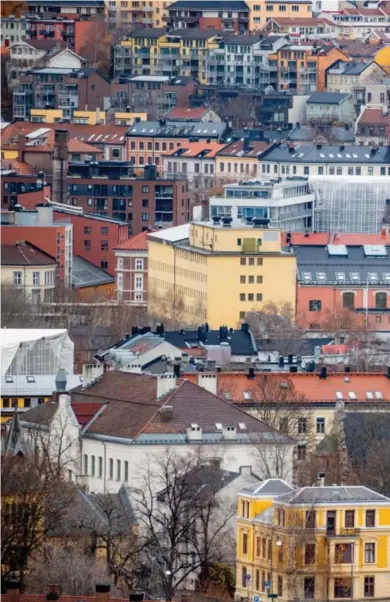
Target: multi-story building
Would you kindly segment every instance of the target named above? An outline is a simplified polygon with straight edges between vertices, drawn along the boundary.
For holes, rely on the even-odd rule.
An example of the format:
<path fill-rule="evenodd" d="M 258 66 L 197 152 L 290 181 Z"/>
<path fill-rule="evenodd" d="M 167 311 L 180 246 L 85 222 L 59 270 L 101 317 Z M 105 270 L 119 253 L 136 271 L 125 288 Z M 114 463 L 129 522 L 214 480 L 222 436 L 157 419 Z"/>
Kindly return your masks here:
<path fill-rule="evenodd" d="M 178 0 L 169 6 L 168 11 L 169 15 L 168 22 L 169 26 L 175 29 L 185 28 L 190 29 L 211 29 L 228 30 L 243 33 L 249 29 L 249 9 L 247 4 L 242 0 L 226 0 L 223 5 L 217 0 Z"/>
<path fill-rule="evenodd" d="M 67 201 L 69 205 L 81 206 L 85 212 L 109 217 L 128 222 L 129 234 L 137 234 L 151 227 L 180 225 L 189 221 L 190 201 L 190 194 L 187 181 L 183 177 L 171 178 L 163 178 L 157 177 L 155 166 L 146 166 L 144 177 L 135 177 L 133 167 L 129 162 L 115 161 L 103 161 L 95 164 L 87 163 L 70 163 L 67 179 L 68 192 Z M 86 237 L 85 242 L 88 247 L 91 243 Z"/>
<path fill-rule="evenodd" d="M 9 40 L 10 44 L 19 43 L 24 41 L 29 38 L 28 30 L 29 28 L 29 24 L 25 18 L 17 18 L 12 16 L 10 17 L 3 17 L 1 21 L 0 30 L 0 36 L 1 44 L 2 46 L 7 38 Z"/>
<path fill-rule="evenodd" d="M 227 145 L 216 142 L 208 143 L 206 140 L 199 142 L 189 142 L 163 156 L 163 172 L 166 177 L 171 177 L 180 174 L 188 179 L 188 181 L 200 187 L 206 185 L 209 180 L 210 184 L 215 183 L 216 173 L 216 154 Z"/>
<path fill-rule="evenodd" d="M 205 320 L 213 329 L 222 324 L 235 325 L 244 320 L 246 313 L 270 301 L 288 303 L 295 311 L 295 276 L 296 262 L 294 254 L 282 247 L 280 230 L 267 229 L 268 219 L 255 219 L 252 224 L 232 224 L 232 218 L 226 217 L 208 222 L 193 223 L 149 235 L 148 298 L 148 311 L 154 315 L 159 315 L 162 297 L 168 301 L 167 315 L 180 310 L 183 324 L 199 323 L 199 319 Z M 229 299 L 229 303 L 221 304 L 221 299 Z M 278 278 L 273 277 L 278 272 Z"/>
<path fill-rule="evenodd" d="M 14 117 L 28 119 L 30 115 L 30 110 L 34 108 L 39 109 L 62 109 L 63 119 L 71 119 L 74 110 L 87 108 L 91 111 L 104 108 L 105 99 L 110 97 L 110 83 L 96 69 L 84 68 L 80 69 L 47 67 L 47 68 L 34 70 L 28 75 L 21 76 L 20 84 L 14 88 Z"/>
<path fill-rule="evenodd" d="M 255 177 L 259 174 L 259 163 L 257 157 L 259 153 L 265 150 L 268 146 L 267 142 L 259 140 L 252 140 L 247 137 L 243 139 L 237 140 L 227 145 L 221 150 L 217 154 L 215 158 L 216 162 L 216 172 L 219 181 L 225 181 L 241 179 L 247 179 Z"/>
<path fill-rule="evenodd" d="M 390 111 L 386 108 L 380 108 L 362 107 L 362 111 L 356 122 L 356 143 L 366 145 L 381 145 L 385 146 L 390 144 Z"/>
<path fill-rule="evenodd" d="M 106 11 L 105 0 L 82 0 L 79 2 L 76 0 L 56 0 L 48 2 L 40 0 L 28 0 L 25 2 L 27 14 L 38 15 L 44 17 L 57 17 L 63 15 L 73 15 L 77 18 L 95 16 L 104 16 Z"/>
<path fill-rule="evenodd" d="M 252 32 L 262 29 L 269 20 L 279 17 L 293 19 L 306 19 L 312 17 L 312 0 L 300 0 L 292 2 L 288 0 L 268 0 L 264 1 L 254 0 L 246 0 L 249 10 L 249 30 Z"/>
<path fill-rule="evenodd" d="M 388 28 L 390 21 L 390 9 L 384 5 L 375 7 L 355 7 L 349 6 L 340 11 L 332 11 L 332 19 L 338 27 L 340 37 L 352 39 L 365 39 L 374 30 L 378 32 L 385 32 Z"/>
<path fill-rule="evenodd" d="M 68 221 L 52 221 L 52 207 L 47 203 L 42 203 L 33 210 L 25 210 L 19 207 L 15 210 L 2 211 L 1 234 L 2 244 L 13 245 L 18 241 L 27 241 L 55 259 L 58 265 L 56 283 L 61 282 L 66 287 L 70 287 L 72 280 L 73 225 Z"/>
<path fill-rule="evenodd" d="M 288 485 L 272 487 L 272 480 L 242 489 L 238 495 L 236 586 L 236 597 L 248 597 L 264 595 L 277 598 L 283 602 L 294 599 L 336 600 L 342 598 L 380 600 L 386 599 L 389 590 L 390 568 L 388 549 L 390 534 L 390 499 L 364 486 L 318 486 L 306 487 L 285 493 Z"/>
<path fill-rule="evenodd" d="M 56 273 L 57 263 L 56 259 L 29 242 L 20 241 L 13 244 L 1 244 L 1 284 L 10 286 L 15 290 L 15 294 L 21 294 L 25 299 L 33 304 L 38 304 L 42 301 L 48 302 L 53 298 L 56 282 Z"/>
<path fill-rule="evenodd" d="M 306 119 L 308 122 L 321 123 L 329 123 L 338 122 L 339 124 L 351 126 L 356 117 L 353 95 L 349 93 L 313 92 L 306 101 Z"/>
<path fill-rule="evenodd" d="M 228 129 L 226 122 L 172 121 L 161 119 L 157 121 L 147 121 L 135 123 L 127 132 L 127 155 L 131 162 L 136 166 L 142 166 L 150 164 L 155 164 L 159 173 L 162 173 L 163 167 L 163 155 L 170 151 L 176 150 L 191 142 L 199 141 L 203 143 L 204 140 L 209 144 L 214 144 L 223 139 Z"/>
<path fill-rule="evenodd" d="M 108 20 L 110 25 L 118 27 L 138 26 L 151 27 L 161 27 L 165 25 L 168 19 L 168 7 L 174 0 L 144 0 L 140 1 L 128 0 L 106 0 Z"/>
<path fill-rule="evenodd" d="M 303 42 L 281 47 L 276 53 L 269 54 L 268 59 L 272 66 L 275 61 L 276 63 L 278 74 L 277 90 L 291 90 L 298 94 L 309 94 L 316 91 L 324 91 L 326 87 L 326 77 L 327 69 L 339 59 L 341 61 L 348 61 L 349 57 L 346 53 L 330 43 L 316 44 L 309 42 Z"/>
<path fill-rule="evenodd" d="M 342 60 L 334 63 L 326 70 L 326 89 L 331 92 L 351 92 L 356 90 L 355 94 L 364 86 L 373 83 L 383 82 L 387 78 L 386 71 L 374 61 L 366 62 L 351 62 L 347 63 Z"/>
<path fill-rule="evenodd" d="M 234 221 L 261 218 L 269 220 L 270 226 L 287 231 L 303 231 L 307 228 L 311 229 L 313 222 L 315 195 L 310 192 L 308 178 L 304 177 L 282 178 L 243 181 L 224 186 L 224 196 L 212 196 L 209 201 L 211 217 L 231 217 Z"/>
<path fill-rule="evenodd" d="M 306 16 L 301 18 L 297 17 L 273 17 L 266 23 L 262 31 L 271 34 L 278 34 L 290 37 L 295 40 L 306 40 L 310 39 L 327 40 L 335 40 L 338 36 L 338 28 L 331 20 L 324 18 L 307 18 Z"/>
<path fill-rule="evenodd" d="M 387 298 L 390 294 L 390 238 L 385 227 L 380 234 L 340 234 L 326 235 L 328 242 L 323 240 L 324 234 L 311 234 L 307 236 L 291 233 L 290 242 L 297 256 L 297 321 L 305 328 L 316 328 L 327 321 L 340 310 L 348 309 L 356 313 L 371 330 L 390 331 L 390 302 Z"/>
<path fill-rule="evenodd" d="M 140 306 L 147 306 L 148 280 L 148 242 L 147 238 L 150 231 L 146 230 L 134 236 L 114 247 L 116 278 L 116 297 L 118 301 L 123 301 L 130 304 Z"/>
<path fill-rule="evenodd" d="M 29 40 L 16 42 L 10 45 L 9 50 L 10 62 L 9 67 L 10 71 L 9 76 L 10 84 L 13 86 L 17 85 L 21 76 L 29 69 L 36 68 L 42 68 L 48 66 L 57 67 L 57 56 L 64 47 L 63 42 L 51 39 L 47 40 Z M 68 58 L 71 67 L 75 61 L 75 68 L 79 68 L 82 63 L 80 57 L 76 57 L 72 51 L 68 51 Z M 50 65 L 51 61 L 54 64 Z"/>

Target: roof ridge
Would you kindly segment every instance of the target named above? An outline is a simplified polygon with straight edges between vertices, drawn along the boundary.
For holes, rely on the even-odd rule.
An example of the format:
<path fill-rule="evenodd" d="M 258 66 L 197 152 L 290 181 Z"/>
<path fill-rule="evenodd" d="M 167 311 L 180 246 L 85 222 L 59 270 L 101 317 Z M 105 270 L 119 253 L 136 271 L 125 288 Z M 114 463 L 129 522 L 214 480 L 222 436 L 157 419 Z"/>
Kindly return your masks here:
<path fill-rule="evenodd" d="M 143 403 L 145 402 L 140 402 L 133 400 L 128 400 L 117 398 L 111 398 L 113 397 L 108 398 L 104 395 L 94 394 L 88 394 L 83 391 L 79 391 L 73 390 L 72 392 L 77 395 L 81 395 L 87 397 L 93 397 L 107 400 L 102 402 L 103 404 L 107 404 L 111 401 L 143 406 L 150 406 L 152 407 L 157 405 L 149 402 Z M 76 400 L 74 403 L 78 403 Z"/>

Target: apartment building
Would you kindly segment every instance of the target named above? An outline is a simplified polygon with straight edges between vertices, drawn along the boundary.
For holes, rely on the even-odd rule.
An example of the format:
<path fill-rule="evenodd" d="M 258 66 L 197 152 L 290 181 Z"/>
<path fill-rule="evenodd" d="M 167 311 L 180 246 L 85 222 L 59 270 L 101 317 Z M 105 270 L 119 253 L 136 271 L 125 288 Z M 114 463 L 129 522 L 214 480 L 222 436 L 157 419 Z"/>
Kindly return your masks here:
<path fill-rule="evenodd" d="M 265 150 L 268 146 L 267 142 L 259 140 L 253 140 L 248 137 L 233 141 L 218 152 L 215 158 L 216 162 L 216 171 L 219 181 L 226 182 L 230 180 L 235 181 L 239 178 L 244 179 L 252 178 L 257 176 L 259 172 L 259 165 L 257 157 L 259 153 Z"/>
<path fill-rule="evenodd" d="M 372 31 L 383 32 L 387 30 L 390 22 L 390 9 L 388 5 L 381 3 L 381 6 L 375 7 L 354 7 L 350 6 L 346 7 L 341 11 L 332 11 L 332 17 L 335 23 L 338 27 L 340 37 L 352 39 L 364 39 L 371 34 Z"/>
<path fill-rule="evenodd" d="M 362 107 L 362 111 L 356 122 L 356 144 L 367 145 L 378 145 L 385 146 L 390 144 L 390 113 L 387 107 L 382 109 L 380 108 Z"/>
<path fill-rule="evenodd" d="M 344 60 L 336 62 L 327 69 L 326 74 L 326 87 L 329 92 L 351 92 L 371 83 L 376 83 L 383 82 L 386 78 L 386 71 L 374 61 L 366 62 L 352 62 L 346 63 Z"/>
<path fill-rule="evenodd" d="M 338 122 L 339 124 L 352 126 L 356 118 L 354 99 L 352 94 L 348 93 L 313 92 L 306 101 L 306 119 L 308 122 L 321 123 L 329 123 Z"/>
<path fill-rule="evenodd" d="M 291 19 L 304 19 L 312 17 L 312 0 L 306 0 L 291 1 L 287 0 L 268 0 L 264 1 L 252 0 L 246 0 L 249 10 L 249 30 L 252 32 L 263 29 L 266 24 L 271 20 L 279 17 Z"/>
<path fill-rule="evenodd" d="M 68 119 L 72 118 L 74 111 L 80 109 L 93 111 L 104 108 L 105 99 L 110 98 L 110 83 L 97 71 L 91 68 L 73 69 L 72 67 L 66 68 L 47 67 L 47 68 L 34 70 L 29 74 L 21 77 L 20 84 L 15 87 L 13 96 L 14 102 L 14 118 L 29 119 L 31 109 L 61 109 L 63 118 Z"/>
<path fill-rule="evenodd" d="M 7 38 L 10 44 L 19 43 L 25 41 L 29 36 L 27 32 L 29 25 L 25 18 L 17 18 L 12 16 L 10 17 L 4 17 L 1 19 L 0 30 L 0 36 L 1 44 L 2 46 L 5 42 Z"/>
<path fill-rule="evenodd" d="M 261 31 L 270 35 L 275 34 L 283 35 L 295 40 L 310 40 L 314 39 L 321 40 L 335 40 L 338 36 L 338 28 L 332 21 L 326 18 L 302 17 L 294 17 L 290 18 L 286 17 L 274 17 L 269 19 Z"/>
<path fill-rule="evenodd" d="M 118 301 L 122 301 L 133 305 L 142 306 L 147 306 L 148 280 L 148 242 L 147 238 L 150 231 L 146 230 L 138 234 L 119 244 L 114 247 L 116 278 L 116 297 Z"/>
<path fill-rule="evenodd" d="M 224 217 L 208 222 L 193 223 L 149 235 L 148 310 L 152 315 L 158 315 L 162 297 L 170 300 L 167 309 L 168 315 L 179 306 L 183 324 L 199 324 L 199 319 L 207 321 L 211 328 L 217 328 L 221 323 L 235 325 L 245 320 L 246 313 L 270 301 L 289 303 L 295 311 L 295 275 L 296 263 L 294 253 L 282 248 L 280 231 L 268 229 L 268 219 L 255 219 L 252 224 L 232 223 L 232 218 Z M 221 304 L 223 298 L 229 299 L 229 303 Z"/>
<path fill-rule="evenodd" d="M 128 26 L 161 27 L 165 25 L 168 19 L 168 7 L 174 0 L 144 0 L 140 1 L 128 0 L 106 0 L 107 10 L 107 15 L 110 25 L 115 26 L 120 28 Z"/>
<path fill-rule="evenodd" d="M 289 178 L 261 179 L 243 181 L 226 185 L 222 196 L 212 196 L 209 201 L 211 218 L 231 217 L 233 222 L 251 220 L 259 218 L 269 220 L 270 227 L 281 229 L 285 231 L 303 231 L 307 228 L 312 229 L 315 196 L 309 189 L 308 178 L 302 177 Z"/>
<path fill-rule="evenodd" d="M 236 583 L 236 595 L 242 597 L 260 595 L 274 596 L 283 602 L 294 599 L 336 600 L 342 598 L 379 600 L 387 598 L 390 575 L 388 548 L 390 532 L 389 515 L 390 499 L 364 486 L 318 486 L 306 487 L 287 492 L 288 485 L 271 479 L 258 485 L 253 485 L 241 490 L 238 495 Z"/>
<path fill-rule="evenodd" d="M 106 12 L 105 0 L 82 0 L 81 3 L 76 0 L 55 0 L 50 2 L 46 2 L 41 0 L 26 0 L 26 13 L 43 17 L 57 17 L 63 15 L 71 15 L 78 19 L 82 17 L 100 16 L 104 16 Z"/>
<path fill-rule="evenodd" d="M 157 170 L 161 175 L 163 168 L 163 156 L 168 152 L 176 150 L 192 142 L 205 142 L 214 144 L 223 139 L 228 127 L 226 122 L 172 121 L 163 118 L 157 121 L 147 121 L 135 123 L 127 132 L 127 156 L 136 167 L 151 164 L 157 165 Z"/>
<path fill-rule="evenodd" d="M 188 188 L 188 183 L 185 179 L 178 177 L 174 179 L 157 177 L 155 166 L 145 166 L 144 177 L 135 177 L 133 167 L 128 161 L 102 161 L 93 164 L 89 163 L 70 163 L 67 178 L 67 205 L 81 206 L 86 213 L 93 213 L 99 216 L 106 216 L 128 223 L 129 234 L 137 234 L 143 231 L 156 226 L 171 226 L 186 223 L 189 219 L 191 193 Z M 93 243 L 85 236 L 85 246 L 91 248 Z"/>
<path fill-rule="evenodd" d="M 227 0 L 222 4 L 217 0 L 178 0 L 169 6 L 168 11 L 168 25 L 173 29 L 187 28 L 188 29 L 205 29 L 228 30 L 241 33 L 248 31 L 249 27 L 249 15 L 250 11 L 247 3 L 241 0 Z"/>
<path fill-rule="evenodd" d="M 209 143 L 205 140 L 200 142 L 190 142 L 179 147 L 168 153 L 163 156 L 163 172 L 166 177 L 173 177 L 178 174 L 187 178 L 189 182 L 200 187 L 207 187 L 207 182 L 211 185 L 215 183 L 216 173 L 216 154 L 227 145 L 216 142 Z"/>
<path fill-rule="evenodd" d="M 276 53 L 269 54 L 268 59 L 271 64 L 276 63 L 278 73 L 277 90 L 290 90 L 297 94 L 301 94 L 305 95 L 317 91 L 323 92 L 326 88 L 326 76 L 328 68 L 338 60 L 343 61 L 349 61 L 348 55 L 343 51 L 330 43 L 317 43 L 316 47 L 313 43 L 307 42 L 303 42 L 281 47 Z"/>

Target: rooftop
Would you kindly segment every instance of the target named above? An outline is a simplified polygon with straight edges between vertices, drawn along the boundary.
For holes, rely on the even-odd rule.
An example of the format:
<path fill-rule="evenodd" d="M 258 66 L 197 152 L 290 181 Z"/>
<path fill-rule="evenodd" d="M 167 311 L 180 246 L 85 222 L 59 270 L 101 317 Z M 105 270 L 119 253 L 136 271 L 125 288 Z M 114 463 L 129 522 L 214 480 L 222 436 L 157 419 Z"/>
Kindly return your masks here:
<path fill-rule="evenodd" d="M 81 288 L 91 287 L 108 284 L 112 284 L 115 282 L 115 278 L 97 266 L 79 256 L 73 256 L 72 279 L 72 288 L 76 289 Z"/>
<path fill-rule="evenodd" d="M 26 242 L 16 243 L 14 245 L 2 244 L 1 247 L 1 266 L 23 266 L 27 267 L 32 266 L 54 266 L 58 263 L 55 258 L 30 243 L 25 241 Z"/>
<path fill-rule="evenodd" d="M 239 491 L 239 495 L 247 495 L 259 497 L 264 497 L 277 496 L 293 491 L 293 487 L 286 482 L 285 480 L 277 478 L 272 478 L 259 482 L 255 483 L 244 488 Z"/>
<path fill-rule="evenodd" d="M 258 154 L 266 149 L 269 145 L 269 143 L 264 141 L 249 140 L 249 142 L 246 142 L 242 139 L 231 143 L 223 148 L 218 152 L 218 156 L 224 156 L 247 157 L 252 157 L 256 158 Z"/>
<path fill-rule="evenodd" d="M 291 505 L 324 504 L 329 504 L 338 506 L 342 503 L 351 505 L 370 502 L 377 504 L 382 504 L 389 505 L 390 499 L 364 486 L 343 486 L 333 485 L 335 486 L 313 487 L 304 487 L 281 496 L 276 501 L 277 504 Z"/>
<path fill-rule="evenodd" d="M 310 145 L 298 144 L 291 148 L 287 144 L 275 143 L 263 152 L 259 158 L 262 161 L 267 161 L 293 163 L 333 163 L 351 164 L 386 165 L 390 165 L 390 148 L 386 146 L 382 146 L 372 149 L 366 146 L 350 146 Z"/>
<path fill-rule="evenodd" d="M 358 126 L 375 125 L 386 126 L 390 128 L 390 114 L 388 111 L 385 115 L 382 108 L 374 108 L 366 107 L 360 116 L 358 122 Z"/>
<path fill-rule="evenodd" d="M 347 99 L 352 97 L 352 95 L 348 93 L 326 92 L 313 92 L 305 103 L 310 104 L 332 104 L 339 105 Z"/>
<path fill-rule="evenodd" d="M 169 11 L 180 10 L 192 10 L 196 9 L 201 10 L 220 10 L 221 7 L 220 0 L 178 0 L 169 6 Z M 248 6 L 243 0 L 225 0 L 224 5 L 224 9 L 231 11 L 250 12 Z"/>
<path fill-rule="evenodd" d="M 171 120 L 194 120 L 192 121 L 201 120 L 211 109 L 207 107 L 174 107 L 166 113 L 165 117 Z"/>
<path fill-rule="evenodd" d="M 206 141 L 199 142 L 194 142 L 184 143 L 181 147 L 167 153 L 164 153 L 165 156 L 169 156 L 183 158 L 191 158 L 200 157 L 205 159 L 212 158 L 221 151 L 225 148 L 225 144 L 221 144 L 216 142 L 209 143 Z"/>
<path fill-rule="evenodd" d="M 120 250 L 141 251 L 147 251 L 148 246 L 147 245 L 147 241 L 150 231 L 143 231 L 136 235 L 131 237 L 124 242 L 115 246 L 113 250 Z"/>
<path fill-rule="evenodd" d="M 162 119 L 158 121 L 143 121 L 135 124 L 129 128 L 127 134 L 128 136 L 157 137 L 183 137 L 188 138 L 192 137 L 201 138 L 221 138 L 227 129 L 227 124 L 224 122 L 219 122 L 175 121 Z"/>

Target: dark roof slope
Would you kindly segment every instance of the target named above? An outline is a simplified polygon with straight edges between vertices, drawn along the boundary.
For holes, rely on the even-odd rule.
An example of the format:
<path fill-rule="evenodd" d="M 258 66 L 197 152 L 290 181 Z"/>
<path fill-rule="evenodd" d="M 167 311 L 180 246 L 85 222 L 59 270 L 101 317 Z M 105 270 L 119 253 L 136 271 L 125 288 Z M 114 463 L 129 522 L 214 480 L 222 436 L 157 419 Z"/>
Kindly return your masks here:
<path fill-rule="evenodd" d="M 56 402 L 47 402 L 29 410 L 24 413 L 21 422 L 23 423 L 30 423 L 48 426 L 51 422 L 58 406 Z"/>
<path fill-rule="evenodd" d="M 339 105 L 346 99 L 352 95 L 348 93 L 326 92 L 313 92 L 307 100 L 307 104 L 335 104 Z"/>
<path fill-rule="evenodd" d="M 115 282 L 115 278 L 100 268 L 90 262 L 79 256 L 73 257 L 72 278 L 72 288 L 81 288 L 100 285 L 111 284 Z"/>
<path fill-rule="evenodd" d="M 222 5 L 221 4 L 221 0 L 179 0 L 168 7 L 169 11 L 182 9 L 187 10 L 192 10 L 196 9 L 201 10 L 220 10 Z M 249 12 L 248 4 L 242 0 L 224 0 L 223 5 L 224 10 L 232 11 Z"/>
<path fill-rule="evenodd" d="M 241 329 L 229 331 L 227 342 L 230 343 L 232 355 L 243 355 L 248 356 L 258 354 L 251 333 Z M 184 331 L 168 331 L 164 332 L 164 339 L 171 344 L 179 348 L 191 348 L 202 345 L 198 337 L 198 330 Z M 219 330 L 209 330 L 206 334 L 206 339 L 203 344 L 212 346 L 221 344 Z"/>
<path fill-rule="evenodd" d="M 13 245 L 3 244 L 1 246 L 1 265 L 6 266 L 37 266 L 56 265 L 56 259 L 29 242 L 23 242 L 21 243 L 17 243 Z"/>
<path fill-rule="evenodd" d="M 390 499 L 364 486 L 343 486 L 333 485 L 335 486 L 314 487 L 305 487 L 279 497 L 275 502 L 295 505 L 296 504 L 313 504 L 320 503 L 333 504 L 337 505 L 344 502 L 351 504 L 361 502 L 389 503 Z"/>

